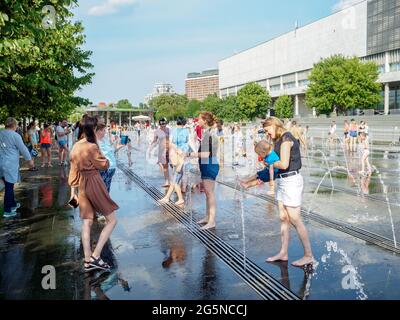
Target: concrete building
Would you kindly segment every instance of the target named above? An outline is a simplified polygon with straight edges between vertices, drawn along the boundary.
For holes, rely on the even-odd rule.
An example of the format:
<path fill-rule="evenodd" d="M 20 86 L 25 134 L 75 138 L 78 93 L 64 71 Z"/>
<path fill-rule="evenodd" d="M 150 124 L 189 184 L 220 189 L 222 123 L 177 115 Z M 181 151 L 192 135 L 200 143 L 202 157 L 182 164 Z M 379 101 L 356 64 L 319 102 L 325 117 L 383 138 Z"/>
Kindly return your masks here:
<path fill-rule="evenodd" d="M 185 93 L 188 99 L 204 100 L 208 95 L 213 94 L 218 94 L 219 90 L 219 80 L 218 69 L 214 70 L 207 70 L 200 73 L 189 73 L 185 81 Z"/>
<path fill-rule="evenodd" d="M 147 95 L 144 99 L 145 103 L 148 104 L 151 99 L 158 96 L 165 94 L 174 94 L 173 86 L 171 84 L 167 83 L 156 83 L 153 88 L 153 92 Z"/>
<path fill-rule="evenodd" d="M 221 97 L 235 94 L 247 83 L 256 82 L 269 91 L 273 99 L 285 94 L 293 97 L 296 116 L 305 116 L 313 113 L 305 106 L 305 93 L 308 83 L 307 78 L 314 64 L 322 59 L 337 54 L 348 56 L 356 56 L 364 60 L 375 61 L 380 67 L 380 76 L 378 81 L 382 84 L 382 102 L 376 109 L 386 113 L 396 113 L 400 111 L 400 0 L 365 0 L 353 6 L 273 39 L 227 58 L 219 62 L 219 91 Z"/>

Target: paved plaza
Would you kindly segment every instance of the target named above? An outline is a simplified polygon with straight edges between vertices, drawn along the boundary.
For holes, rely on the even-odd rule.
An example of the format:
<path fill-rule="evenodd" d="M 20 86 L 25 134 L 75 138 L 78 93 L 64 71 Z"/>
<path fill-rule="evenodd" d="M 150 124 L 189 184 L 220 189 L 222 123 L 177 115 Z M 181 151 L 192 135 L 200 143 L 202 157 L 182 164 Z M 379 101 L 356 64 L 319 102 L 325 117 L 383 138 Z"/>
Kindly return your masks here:
<path fill-rule="evenodd" d="M 239 178 L 254 171 L 251 141 L 248 141 L 248 157 L 239 160 L 239 166 L 231 167 L 230 138 L 225 139 L 225 157 L 224 166 L 219 175 L 216 190 L 218 207 L 216 230 L 203 232 L 195 222 L 204 216 L 205 196 L 197 190 L 187 195 L 185 208 L 179 208 L 171 204 L 161 206 L 156 202 L 166 190 L 161 188 L 163 176 L 153 159 L 146 157 L 148 144 L 145 136 L 139 143 L 133 135 L 134 145 L 132 167 L 128 167 L 126 153 L 122 151 L 119 156 L 119 168 L 113 180 L 111 196 L 119 205 L 117 226 L 103 253 L 103 259 L 114 265 L 111 273 L 84 274 L 82 270 L 82 256 L 79 213 L 65 205 L 69 198 L 68 168 L 60 167 L 42 169 L 38 172 L 30 172 L 23 168 L 23 179 L 16 189 L 16 197 L 22 204 L 19 215 L 13 219 L 1 219 L 0 227 L 0 298 L 5 299 L 257 299 L 271 299 L 276 298 L 317 300 L 322 299 L 399 299 L 400 271 L 399 255 L 400 225 L 400 199 L 399 195 L 400 153 L 396 148 L 371 150 L 371 160 L 376 172 L 369 178 L 358 175 L 359 160 L 357 154 L 346 154 L 339 142 L 331 147 L 315 142 L 303 156 L 303 173 L 305 186 L 302 214 L 308 230 L 316 263 L 313 269 L 294 268 L 290 263 L 303 255 L 303 249 L 295 231 L 291 234 L 288 263 L 266 263 L 265 259 L 278 251 L 280 246 L 280 223 L 273 197 L 267 195 L 267 186 L 262 186 L 246 191 L 241 190 L 237 182 Z M 57 290 L 44 291 L 41 286 L 43 265 L 53 265 L 57 273 Z M 197 171 L 188 172 L 190 184 L 197 180 Z M 99 223 L 94 226 L 97 235 L 103 226 Z"/>

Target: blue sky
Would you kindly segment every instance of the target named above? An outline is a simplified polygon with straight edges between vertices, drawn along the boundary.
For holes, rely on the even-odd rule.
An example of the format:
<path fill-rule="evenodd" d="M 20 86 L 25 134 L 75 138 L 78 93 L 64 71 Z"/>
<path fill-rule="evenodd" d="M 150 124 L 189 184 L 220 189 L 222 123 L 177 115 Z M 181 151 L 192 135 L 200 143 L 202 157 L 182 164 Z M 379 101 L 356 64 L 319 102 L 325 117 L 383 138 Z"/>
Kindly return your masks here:
<path fill-rule="evenodd" d="M 301 26 L 326 16 L 352 2 L 360 2 L 360 0 L 196 0 L 80 0 L 78 8 L 74 9 L 77 19 L 83 22 L 87 39 L 84 49 L 93 51 L 92 61 L 96 75 L 91 85 L 85 87 L 79 94 L 90 99 L 93 103 L 104 102 L 116 102 L 121 99 L 127 98 L 136 105 L 144 100 L 144 96 L 152 91 L 155 82 L 170 82 L 177 93 L 184 93 L 184 81 L 187 73 L 200 71 L 217 67 L 219 60 L 293 29 L 296 19 Z"/>

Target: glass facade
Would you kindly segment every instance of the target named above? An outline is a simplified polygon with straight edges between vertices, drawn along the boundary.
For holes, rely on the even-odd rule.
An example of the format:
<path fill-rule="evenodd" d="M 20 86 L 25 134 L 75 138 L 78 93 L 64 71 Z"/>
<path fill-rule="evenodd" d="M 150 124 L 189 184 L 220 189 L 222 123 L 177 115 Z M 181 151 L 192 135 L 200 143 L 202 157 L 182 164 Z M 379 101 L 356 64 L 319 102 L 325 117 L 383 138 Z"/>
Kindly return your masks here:
<path fill-rule="evenodd" d="M 391 63 L 390 66 L 390 72 L 393 72 L 400 71 L 400 63 Z"/>
<path fill-rule="evenodd" d="M 299 87 L 308 86 L 310 82 L 310 81 L 306 79 L 304 80 L 299 80 L 298 84 L 299 82 Z"/>
<path fill-rule="evenodd" d="M 389 109 L 391 110 L 400 109 L 400 86 L 396 86 L 398 87 L 390 88 L 389 101 Z"/>
<path fill-rule="evenodd" d="M 270 87 L 270 91 L 277 91 L 281 90 L 281 88 L 280 84 L 278 85 L 271 85 Z"/>
<path fill-rule="evenodd" d="M 389 96 L 389 110 L 399 110 L 400 108 L 400 85 L 396 86 L 392 86 L 390 87 Z M 384 90 L 382 90 L 381 95 L 381 101 L 378 105 L 376 109 L 380 111 L 384 111 L 384 101 L 385 97 Z"/>
<path fill-rule="evenodd" d="M 367 31 L 367 53 L 370 55 L 400 48 L 400 0 L 369 0 L 367 6 L 368 10 Z"/>
<path fill-rule="evenodd" d="M 284 89 L 287 89 L 296 87 L 296 83 L 294 82 L 290 82 L 288 83 L 284 83 L 283 85 Z"/>

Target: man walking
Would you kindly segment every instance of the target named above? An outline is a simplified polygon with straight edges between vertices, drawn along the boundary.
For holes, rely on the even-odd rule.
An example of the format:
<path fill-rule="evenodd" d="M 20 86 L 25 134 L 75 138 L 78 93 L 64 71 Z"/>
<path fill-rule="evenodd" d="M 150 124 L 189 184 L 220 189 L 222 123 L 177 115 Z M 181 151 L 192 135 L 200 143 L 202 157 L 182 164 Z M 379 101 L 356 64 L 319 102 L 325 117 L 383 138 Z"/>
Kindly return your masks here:
<path fill-rule="evenodd" d="M 26 161 L 28 161 L 31 171 L 37 171 L 28 149 L 23 142 L 22 137 L 16 132 L 17 126 L 17 121 L 13 118 L 9 117 L 5 123 L 5 130 L 0 131 L 0 177 L 3 181 L 5 186 L 4 201 L 4 211 L 3 216 L 6 218 L 12 217 L 16 215 L 16 211 L 21 205 L 15 201 L 14 192 L 14 184 L 20 180 L 19 169 L 20 164 L 19 159 L 21 153 Z"/>

